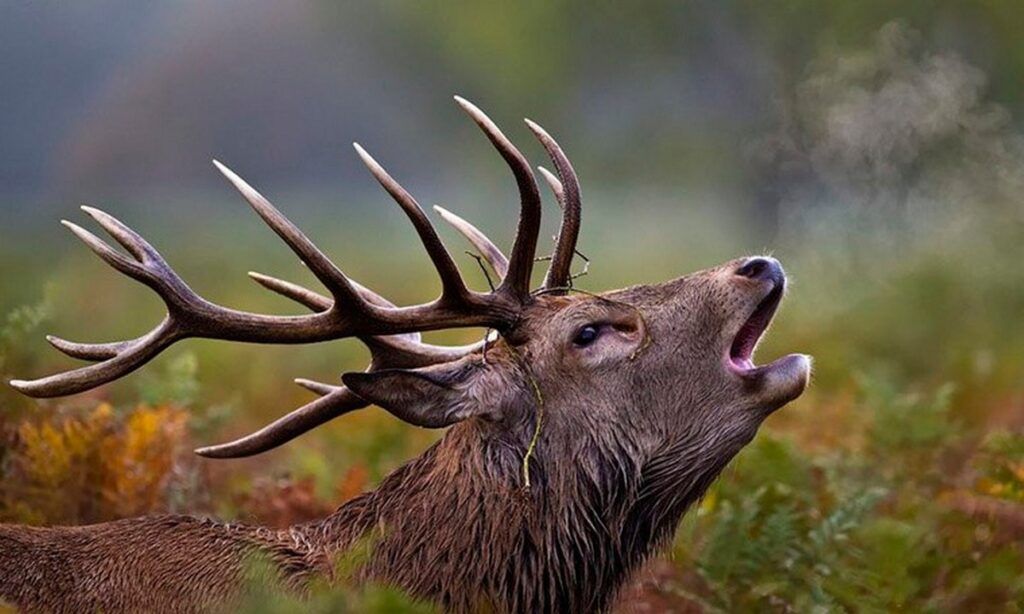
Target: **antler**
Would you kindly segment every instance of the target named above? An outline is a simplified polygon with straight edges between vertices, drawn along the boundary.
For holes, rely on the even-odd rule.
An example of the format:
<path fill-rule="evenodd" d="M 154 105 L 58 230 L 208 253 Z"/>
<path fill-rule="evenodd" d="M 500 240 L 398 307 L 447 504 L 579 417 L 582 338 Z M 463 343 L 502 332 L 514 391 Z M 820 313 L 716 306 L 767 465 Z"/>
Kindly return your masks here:
<path fill-rule="evenodd" d="M 416 201 L 357 144 L 355 148 L 374 176 L 398 202 L 413 223 L 440 276 L 443 288 L 441 296 L 432 302 L 408 307 L 387 306 L 367 297 L 366 289 L 355 284 L 271 203 L 237 175 L 218 162 L 214 162 L 260 216 L 302 260 L 332 295 L 330 307 L 305 316 L 273 316 L 240 311 L 214 304 L 195 293 L 146 240 L 111 215 L 89 207 L 82 208 L 131 254 L 132 259 L 118 252 L 90 232 L 70 222 L 64 222 L 83 242 L 116 270 L 151 287 L 164 301 L 168 315 L 150 332 L 133 340 L 104 344 L 79 344 L 51 337 L 52 345 L 72 356 L 101 362 L 33 381 L 13 380 L 10 385 L 29 396 L 48 397 L 77 393 L 116 379 L 138 368 L 180 339 L 195 337 L 259 343 L 309 343 L 356 336 L 389 335 L 458 327 L 486 327 L 507 331 L 530 298 L 529 284 L 540 221 L 539 193 L 528 163 L 488 117 L 461 97 L 458 102 L 485 133 L 513 171 L 522 196 L 520 220 L 507 275 L 498 289 L 485 295 L 467 289 L 449 255 Z"/>
<path fill-rule="evenodd" d="M 316 400 L 293 411 L 256 432 L 231 442 L 199 449 L 196 453 L 211 458 L 234 458 L 254 455 L 281 445 L 338 416 L 364 407 L 368 404 L 346 388 L 297 378 L 296 383 L 321 396 Z M 570 162 L 555 140 L 540 126 L 530 120 L 525 121 L 546 149 L 561 179 L 542 167 L 537 168 L 547 182 L 562 210 L 562 222 L 543 288 L 564 288 L 571 276 L 570 268 L 575 251 L 580 225 L 581 200 L 578 180 Z M 409 368 L 453 360 L 478 349 L 482 343 L 456 348 L 425 345 L 420 342 L 417 334 L 401 342 L 394 337 L 374 337 L 362 340 L 370 347 L 373 357 L 367 371 L 385 368 Z M 509 261 L 502 251 L 479 229 L 461 217 L 435 204 L 435 211 L 469 241 L 500 278 L 507 277 Z M 254 273 L 249 273 L 257 282 L 316 311 L 327 309 L 331 304 L 329 299 L 296 284 Z M 357 286 L 367 299 L 388 304 L 386 300 L 365 288 Z"/>
<path fill-rule="evenodd" d="M 87 206 L 82 209 L 132 255 L 128 258 L 85 229 L 64 220 L 64 224 L 114 269 L 151 287 L 164 300 L 168 313 L 159 325 L 141 337 L 116 343 L 80 344 L 49 336 L 47 341 L 69 356 L 98 362 L 92 365 L 32 381 L 12 380 L 11 385 L 30 396 L 45 397 L 73 394 L 109 382 L 137 369 L 179 339 L 198 337 L 264 343 L 303 343 L 357 336 L 372 352 L 368 370 L 421 367 L 454 360 L 479 349 L 484 342 L 455 348 L 422 343 L 419 331 L 478 325 L 503 330 L 513 325 L 523 305 L 531 300 L 529 285 L 540 222 L 540 197 L 528 162 L 483 112 L 460 96 L 455 100 L 481 128 L 512 170 L 521 195 L 521 213 L 510 259 L 472 224 L 438 206 L 435 210 L 470 241 L 501 279 L 498 289 L 486 295 L 468 290 L 451 257 L 418 203 L 357 143 L 355 149 L 372 174 L 408 215 L 442 281 L 442 294 L 436 301 L 410 307 L 399 307 L 349 278 L 271 203 L 226 166 L 213 162 L 262 218 L 300 258 L 329 291 L 330 298 L 285 280 L 250 272 L 256 282 L 313 310 L 306 316 L 272 316 L 239 311 L 211 303 L 194 292 L 147 241 L 111 215 Z M 232 442 L 198 449 L 197 453 L 214 459 L 248 456 L 274 448 L 336 417 L 368 405 L 347 388 L 298 378 L 295 382 L 321 396 L 255 432 Z M 566 284 L 579 229 L 579 188 L 573 169 L 555 141 L 538 124 L 526 121 L 548 152 L 561 179 L 539 167 L 563 209 L 562 224 L 543 288 L 558 288 Z"/>
<path fill-rule="evenodd" d="M 567 285 L 571 277 L 571 264 L 576 251 L 576 245 L 580 228 L 581 202 L 579 181 L 570 162 L 556 141 L 540 126 L 527 118 L 526 123 L 544 147 L 552 161 L 558 178 L 542 167 L 538 167 L 554 193 L 563 213 L 561 225 L 548 271 L 543 284 L 544 289 L 562 288 Z"/>
<path fill-rule="evenodd" d="M 498 276 L 503 278 L 507 274 L 509 263 L 507 258 L 499 248 L 483 233 L 470 223 L 457 215 L 435 204 L 434 209 L 445 220 L 463 235 L 488 263 Z"/>
<path fill-rule="evenodd" d="M 571 266 L 576 250 L 581 221 L 581 201 L 579 181 L 570 161 L 556 141 L 539 125 L 526 118 L 526 123 L 544 147 L 553 163 L 557 176 L 543 167 L 537 168 L 547 182 L 562 210 L 562 219 L 550 265 L 542 289 L 554 289 L 565 287 L 571 278 Z M 501 251 L 487 236 L 469 222 L 439 206 L 434 206 L 435 210 L 473 245 L 499 276 L 504 276 L 508 268 L 508 260 Z"/>

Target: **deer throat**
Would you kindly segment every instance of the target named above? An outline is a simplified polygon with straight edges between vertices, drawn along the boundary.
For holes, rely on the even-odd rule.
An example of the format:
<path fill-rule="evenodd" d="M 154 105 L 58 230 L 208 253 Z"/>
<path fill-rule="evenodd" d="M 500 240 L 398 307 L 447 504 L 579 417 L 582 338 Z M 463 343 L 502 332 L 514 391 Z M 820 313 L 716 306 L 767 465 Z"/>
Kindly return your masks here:
<path fill-rule="evenodd" d="M 630 459 L 593 451 L 572 463 L 561 463 L 559 467 L 544 466 L 543 476 L 526 491 L 521 486 L 519 457 L 511 454 L 505 463 L 508 476 L 495 480 L 482 474 L 480 460 L 464 454 L 457 466 L 451 466 L 451 451 L 438 451 L 444 440 L 413 461 L 393 472 L 378 489 L 351 501 L 326 520 L 310 528 L 311 532 L 328 537 L 335 554 L 365 543 L 372 553 L 358 573 L 359 579 L 397 586 L 413 595 L 439 602 L 448 611 L 478 611 L 481 602 L 492 605 L 495 611 L 605 611 L 622 583 L 671 535 L 680 516 L 657 519 L 657 529 L 636 531 L 637 525 L 652 525 L 652 518 L 639 513 L 640 468 Z"/>

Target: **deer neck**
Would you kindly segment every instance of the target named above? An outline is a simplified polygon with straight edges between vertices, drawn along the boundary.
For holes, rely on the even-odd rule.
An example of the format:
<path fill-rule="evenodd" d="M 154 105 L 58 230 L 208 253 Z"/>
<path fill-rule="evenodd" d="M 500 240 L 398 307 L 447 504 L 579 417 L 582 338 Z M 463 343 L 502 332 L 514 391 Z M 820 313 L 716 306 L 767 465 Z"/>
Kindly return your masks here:
<path fill-rule="evenodd" d="M 658 509 L 644 504 L 644 477 L 639 454 L 625 436 L 588 440 L 586 435 L 572 439 L 573 450 L 560 451 L 543 448 L 554 441 L 543 439 L 531 466 L 531 487 L 524 488 L 522 473 L 523 451 L 497 440 L 484 444 L 472 424 L 453 427 L 443 440 L 422 455 L 389 475 L 378 489 L 350 501 L 325 520 L 306 528 L 329 554 L 340 554 L 367 539 L 372 553 L 360 574 L 363 578 L 396 585 L 414 594 L 438 600 L 450 610 L 475 610 L 484 602 L 501 611 L 600 611 L 606 607 L 623 581 L 654 551 L 669 539 L 691 497 L 681 497 L 672 509 Z"/>

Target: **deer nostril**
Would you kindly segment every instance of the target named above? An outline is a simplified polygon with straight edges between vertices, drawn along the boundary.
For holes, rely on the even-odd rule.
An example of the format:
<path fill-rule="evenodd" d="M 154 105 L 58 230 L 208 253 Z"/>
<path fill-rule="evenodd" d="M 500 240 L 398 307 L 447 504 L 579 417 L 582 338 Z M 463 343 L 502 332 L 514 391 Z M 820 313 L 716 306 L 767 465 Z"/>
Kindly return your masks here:
<path fill-rule="evenodd" d="M 775 259 L 769 258 L 757 257 L 748 260 L 735 271 L 736 275 L 753 279 L 774 279 L 782 277 L 781 267 Z"/>

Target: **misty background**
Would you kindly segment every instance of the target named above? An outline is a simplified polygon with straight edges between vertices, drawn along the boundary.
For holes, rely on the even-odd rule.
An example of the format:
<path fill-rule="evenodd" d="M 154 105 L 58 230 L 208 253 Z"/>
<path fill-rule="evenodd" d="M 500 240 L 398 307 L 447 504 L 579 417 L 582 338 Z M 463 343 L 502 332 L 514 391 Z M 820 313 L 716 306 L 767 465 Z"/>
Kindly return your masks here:
<path fill-rule="evenodd" d="M 519 119 L 525 115 L 544 124 L 570 151 L 588 191 L 613 193 L 637 206 L 649 191 L 674 208 L 704 200 L 754 217 L 770 237 L 793 207 L 848 205 L 923 215 L 921 200 L 991 197 L 1020 187 L 1020 145 L 1015 118 L 1024 102 L 1018 76 L 1024 65 L 1024 44 L 1010 26 L 1024 11 L 1014 2 L 858 3 L 652 2 L 642 10 L 569 1 L 490 7 L 467 2 L 343 4 L 294 0 L 137 2 L 102 0 L 80 5 L 6 1 L 0 26 L 0 211 L 18 221 L 67 209 L 78 201 L 141 208 L 167 197 L 194 194 L 178 204 L 206 211 L 201 195 L 222 194 L 222 183 L 208 163 L 215 156 L 264 188 L 331 198 L 334 214 L 372 187 L 348 145 L 358 139 L 428 202 L 488 189 L 501 169 L 485 153 L 473 128 L 450 102 L 456 92 L 485 108 L 534 159 L 539 157 Z"/>

